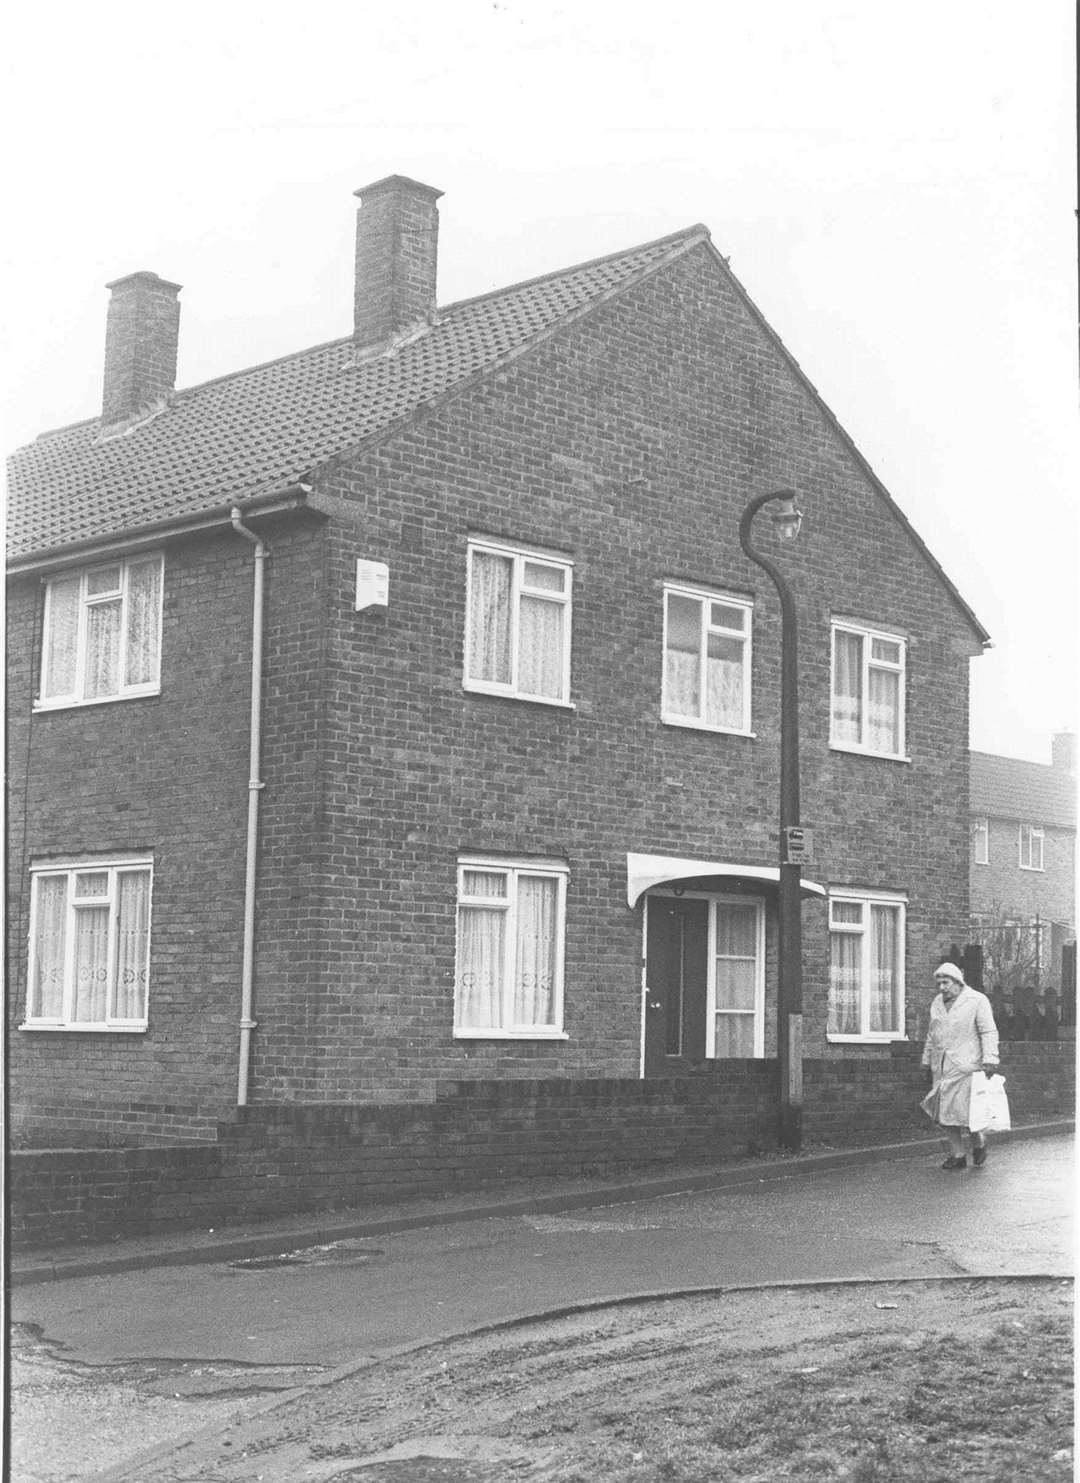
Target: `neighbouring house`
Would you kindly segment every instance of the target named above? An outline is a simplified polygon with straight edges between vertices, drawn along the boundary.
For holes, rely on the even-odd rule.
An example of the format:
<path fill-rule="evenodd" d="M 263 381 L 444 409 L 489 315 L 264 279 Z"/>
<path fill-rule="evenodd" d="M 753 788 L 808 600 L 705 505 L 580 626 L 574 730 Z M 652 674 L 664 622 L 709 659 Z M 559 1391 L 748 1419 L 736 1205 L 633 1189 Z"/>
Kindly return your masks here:
<path fill-rule="evenodd" d="M 984 988 L 998 999 L 1007 1023 L 1020 1026 L 1021 1038 L 1041 1033 L 1037 1016 L 1049 1014 L 1052 1024 L 1075 1025 L 1076 856 L 1076 737 L 1064 731 L 1053 737 L 1051 765 L 976 751 L 971 752 L 971 939 L 981 948 Z"/>
<path fill-rule="evenodd" d="M 805 1051 L 819 1062 L 887 1061 L 924 1026 L 932 966 L 969 925 L 967 669 L 988 635 L 700 227 L 458 303 L 436 307 L 437 190 L 394 175 L 358 191 L 354 330 L 342 338 L 190 388 L 175 389 L 180 286 L 143 271 L 110 284 L 102 415 L 43 435 L 12 458 L 8 528 L 9 1098 L 13 1139 L 28 1146 L 211 1140 L 238 1108 L 433 1102 L 443 1084 L 725 1079 L 776 1054 L 780 612 L 775 590 L 739 548 L 739 517 L 752 496 L 790 486 L 806 518 L 798 540 L 780 547 L 763 517 L 755 537 L 788 574 L 799 614 L 802 813 L 816 852 L 804 871 Z M 1012 822 L 1012 864 L 1036 827 L 1049 858 L 1065 817 L 1031 802 Z"/>

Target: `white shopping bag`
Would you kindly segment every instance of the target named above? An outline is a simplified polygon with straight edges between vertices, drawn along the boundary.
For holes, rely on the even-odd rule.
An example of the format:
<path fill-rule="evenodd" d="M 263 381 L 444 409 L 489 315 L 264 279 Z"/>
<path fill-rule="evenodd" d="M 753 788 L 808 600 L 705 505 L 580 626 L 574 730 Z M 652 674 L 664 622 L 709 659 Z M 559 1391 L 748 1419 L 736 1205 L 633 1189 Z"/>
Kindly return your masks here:
<path fill-rule="evenodd" d="M 1000 1076 L 988 1078 L 981 1070 L 973 1073 L 968 1126 L 971 1132 L 992 1131 L 1004 1131 L 1012 1128 L 1004 1078 Z"/>

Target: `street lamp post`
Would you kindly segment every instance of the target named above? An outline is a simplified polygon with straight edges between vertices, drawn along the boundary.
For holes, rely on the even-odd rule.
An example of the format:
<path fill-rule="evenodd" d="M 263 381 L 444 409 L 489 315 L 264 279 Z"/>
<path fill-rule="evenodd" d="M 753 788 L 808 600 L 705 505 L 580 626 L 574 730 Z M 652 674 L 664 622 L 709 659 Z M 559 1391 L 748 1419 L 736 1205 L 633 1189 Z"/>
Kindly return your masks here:
<path fill-rule="evenodd" d="M 780 1145 L 797 1152 L 802 1138 L 802 1027 L 801 852 L 800 839 L 798 676 L 798 641 L 796 609 L 789 585 L 772 560 L 759 552 L 751 542 L 751 526 L 757 511 L 772 500 L 780 503 L 771 516 L 779 537 L 791 541 L 798 535 L 802 518 L 792 490 L 784 489 L 754 497 L 741 515 L 739 531 L 741 545 L 748 558 L 766 572 L 777 589 L 781 606 L 781 723 L 778 975 L 778 1046 L 780 1089 Z"/>

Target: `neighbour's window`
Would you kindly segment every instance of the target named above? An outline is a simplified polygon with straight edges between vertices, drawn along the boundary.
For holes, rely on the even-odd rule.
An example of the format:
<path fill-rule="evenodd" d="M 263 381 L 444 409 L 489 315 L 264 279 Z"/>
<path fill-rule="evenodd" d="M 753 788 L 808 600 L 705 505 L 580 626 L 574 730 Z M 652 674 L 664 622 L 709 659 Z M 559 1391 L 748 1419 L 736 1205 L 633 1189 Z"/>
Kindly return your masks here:
<path fill-rule="evenodd" d="M 143 1030 L 147 1023 L 152 867 L 147 858 L 45 865 L 32 870 L 26 1028 L 86 1030 Z"/>
<path fill-rule="evenodd" d="M 559 864 L 509 863 L 470 858 L 459 863 L 455 1033 L 459 1037 L 550 1037 L 562 1034 L 563 956 L 567 870 Z"/>
<path fill-rule="evenodd" d="M 974 864 L 989 864 L 989 847 L 988 818 L 978 818 L 973 822 L 972 831 L 974 846 Z"/>
<path fill-rule="evenodd" d="M 831 744 L 838 748 L 882 756 L 903 757 L 905 747 L 905 687 L 906 641 L 899 636 L 834 622 L 832 631 Z"/>
<path fill-rule="evenodd" d="M 904 999 L 905 907 L 902 899 L 880 896 L 832 895 L 829 905 L 830 950 L 830 980 L 827 1030 L 830 1037 L 868 1039 L 902 1038 L 904 1031 Z"/>
<path fill-rule="evenodd" d="M 751 637 L 752 605 L 744 600 L 671 586 L 665 590 L 662 719 L 670 723 L 748 735 L 751 724 Z"/>
<path fill-rule="evenodd" d="M 469 544 L 465 681 L 466 689 L 519 698 L 569 704 L 572 565 L 565 559 L 491 543 L 473 541 Z"/>
<path fill-rule="evenodd" d="M 1019 831 L 1019 864 L 1021 869 L 1040 871 L 1044 870 L 1044 829 L 1029 825 L 1021 825 Z"/>
<path fill-rule="evenodd" d="M 54 577 L 46 585 L 39 709 L 119 699 L 154 693 L 159 689 L 163 557 L 156 555 L 112 562 Z"/>

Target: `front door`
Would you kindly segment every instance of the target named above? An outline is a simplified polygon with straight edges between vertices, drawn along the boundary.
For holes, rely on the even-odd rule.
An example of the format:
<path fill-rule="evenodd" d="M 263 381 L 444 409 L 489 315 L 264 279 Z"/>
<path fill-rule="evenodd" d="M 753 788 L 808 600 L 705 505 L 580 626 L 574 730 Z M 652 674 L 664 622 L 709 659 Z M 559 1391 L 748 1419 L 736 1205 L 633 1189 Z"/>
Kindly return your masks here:
<path fill-rule="evenodd" d="M 655 896 L 648 899 L 644 1057 L 644 1077 L 678 1073 L 687 1063 L 704 1059 L 706 1052 L 708 977 L 709 902 L 699 899 Z"/>

